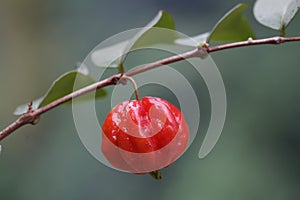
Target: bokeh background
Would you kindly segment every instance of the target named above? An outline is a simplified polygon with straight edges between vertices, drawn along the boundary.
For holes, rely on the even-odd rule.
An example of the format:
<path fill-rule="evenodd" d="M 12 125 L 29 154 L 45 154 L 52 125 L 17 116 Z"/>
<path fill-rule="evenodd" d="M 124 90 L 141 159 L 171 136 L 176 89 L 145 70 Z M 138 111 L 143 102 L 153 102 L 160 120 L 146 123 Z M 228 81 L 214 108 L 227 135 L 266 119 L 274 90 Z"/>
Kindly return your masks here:
<path fill-rule="evenodd" d="M 299 199 L 300 177 L 300 129 L 299 56 L 300 44 L 296 42 L 277 46 L 268 45 L 228 50 L 211 54 L 223 77 L 227 92 L 228 104 L 227 118 L 221 138 L 209 156 L 200 161 L 197 156 L 209 118 L 209 97 L 201 78 L 191 80 L 199 98 L 203 99 L 201 106 L 204 122 L 193 144 L 183 156 L 171 166 L 163 170 L 164 180 L 156 181 L 146 175 L 135 175 L 119 172 L 106 167 L 92 157 L 81 143 L 76 131 L 72 116 L 71 107 L 63 106 L 55 109 L 42 116 L 40 122 L 35 126 L 27 126 L 20 129 L 0 143 L 3 149 L 0 158 L 0 199 L 31 199 L 121 199 L 125 200 L 144 199 L 190 199 L 231 200 L 264 199 Z M 201 0 L 173 1 L 150 0 L 146 1 L 130 0 L 126 1 L 114 0 L 95 1 L 61 0 L 44 1 L 38 0 L 0 0 L 0 130 L 17 118 L 12 114 L 17 105 L 22 104 L 43 95 L 51 84 L 53 80 L 65 72 L 74 69 L 97 44 L 108 37 L 131 28 L 141 27 L 153 18 L 159 10 L 163 9 L 173 14 L 178 30 L 190 36 L 209 31 L 220 17 L 240 1 L 234 0 L 223 1 L 219 0 L 205 1 Z M 258 24 L 249 9 L 247 13 L 258 37 L 266 37 L 278 34 Z M 143 94 L 153 94 L 171 99 L 172 95 L 155 86 L 143 87 Z M 287 32 L 289 36 L 300 35 L 299 16 L 291 24 Z M 106 113 L 100 108 L 108 102 L 99 99 L 100 122 Z M 244 0 L 252 8 L 254 1 Z M 193 75 L 192 71 L 187 68 L 184 73 Z"/>

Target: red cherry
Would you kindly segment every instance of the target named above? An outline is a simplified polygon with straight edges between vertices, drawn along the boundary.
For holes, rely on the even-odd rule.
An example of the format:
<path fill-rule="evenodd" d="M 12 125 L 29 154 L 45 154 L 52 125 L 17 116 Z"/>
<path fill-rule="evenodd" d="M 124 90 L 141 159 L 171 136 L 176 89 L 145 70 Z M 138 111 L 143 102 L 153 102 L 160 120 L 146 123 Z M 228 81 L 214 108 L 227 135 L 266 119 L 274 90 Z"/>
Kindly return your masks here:
<path fill-rule="evenodd" d="M 104 155 L 111 165 L 119 169 L 135 173 L 141 173 L 152 172 L 168 166 L 172 163 L 183 153 L 187 146 L 189 137 L 188 127 L 181 111 L 169 102 L 160 98 L 152 97 L 145 97 L 140 100 L 133 100 L 121 102 L 112 109 L 108 114 L 102 126 L 102 144 L 101 149 Z"/>

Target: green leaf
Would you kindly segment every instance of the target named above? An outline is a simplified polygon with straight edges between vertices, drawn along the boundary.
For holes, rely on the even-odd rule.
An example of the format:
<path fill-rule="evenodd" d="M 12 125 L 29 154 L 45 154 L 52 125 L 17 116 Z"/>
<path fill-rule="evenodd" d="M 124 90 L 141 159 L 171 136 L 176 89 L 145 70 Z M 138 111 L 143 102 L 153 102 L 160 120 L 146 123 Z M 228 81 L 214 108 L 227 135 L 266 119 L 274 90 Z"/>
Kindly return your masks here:
<path fill-rule="evenodd" d="M 97 50 L 92 53 L 91 58 L 94 64 L 100 67 L 118 67 L 122 71 L 123 64 L 130 51 L 136 50 L 142 48 L 148 47 L 153 45 L 162 43 L 163 44 L 173 43 L 174 40 L 178 37 L 174 31 L 171 32 L 170 30 L 175 30 L 175 24 L 171 15 L 164 11 L 159 11 L 155 18 L 151 21 L 144 27 L 138 30 L 137 32 L 131 39 L 102 48 Z"/>
<path fill-rule="evenodd" d="M 91 76 L 83 74 L 77 71 L 72 71 L 65 74 L 60 77 L 55 81 L 54 82 L 50 88 L 42 101 L 39 106 L 40 107 L 44 106 L 66 95 L 71 93 L 76 90 L 80 89 L 84 87 L 92 84 L 96 82 L 95 81 Z M 102 89 L 100 89 L 96 91 L 95 98 L 99 98 L 105 96 L 106 92 Z M 82 99 L 86 99 L 86 95 L 78 98 Z"/>
<path fill-rule="evenodd" d="M 254 34 L 243 12 L 249 7 L 245 4 L 239 4 L 225 14 L 225 16 L 220 20 L 218 22 L 214 27 L 211 32 L 209 32 L 198 35 L 188 38 L 180 38 L 174 41 L 177 44 L 195 47 L 199 46 L 204 43 L 208 43 L 210 41 L 239 41 L 246 40 L 250 37 L 255 38 Z"/>
<path fill-rule="evenodd" d="M 299 9 L 300 5 L 300 0 L 257 0 L 255 3 L 253 11 L 254 15 L 258 22 L 270 28 L 281 31 L 282 35 L 284 35 L 284 32 L 286 28 L 290 22 L 294 17 Z"/>
<path fill-rule="evenodd" d="M 248 7 L 248 5 L 244 4 L 239 4 L 236 6 L 224 15 L 215 26 L 211 32 L 209 38 L 208 36 L 207 42 L 212 41 L 241 41 L 246 40 L 250 37 L 255 38 L 254 34 L 251 28 L 245 15 L 244 16 L 244 12 Z"/>
<path fill-rule="evenodd" d="M 71 71 L 64 74 L 54 81 L 52 85 L 46 94 L 42 97 L 34 101 L 33 100 L 32 108 L 35 109 L 46 105 L 62 97 L 71 93 L 76 90 L 80 89 L 84 87 L 92 84 L 96 82 L 92 77 L 86 74 L 82 73 L 78 71 Z M 90 93 L 86 94 L 77 98 L 76 97 L 76 102 L 79 101 L 89 100 L 95 98 L 100 98 L 105 96 L 107 92 L 103 89 L 99 89 L 94 93 L 96 94 Z M 14 113 L 15 115 L 19 115 L 24 113 L 27 112 L 28 108 L 28 104 L 23 104 L 25 105 L 18 106 Z M 71 104 L 71 100 L 70 102 L 66 102 L 68 103 Z"/>
<path fill-rule="evenodd" d="M 143 48 L 156 44 L 164 44 L 173 43 L 176 38 L 177 40 L 177 35 L 174 34 L 174 31 L 170 36 L 170 32 L 165 29 L 171 30 L 175 30 L 175 23 L 174 23 L 172 15 L 164 11 L 159 11 L 159 12 L 153 20 L 152 20 L 143 28 L 131 39 L 129 44 L 126 47 L 124 57 L 123 55 L 122 61 L 124 61 L 129 51 L 141 48 Z"/>

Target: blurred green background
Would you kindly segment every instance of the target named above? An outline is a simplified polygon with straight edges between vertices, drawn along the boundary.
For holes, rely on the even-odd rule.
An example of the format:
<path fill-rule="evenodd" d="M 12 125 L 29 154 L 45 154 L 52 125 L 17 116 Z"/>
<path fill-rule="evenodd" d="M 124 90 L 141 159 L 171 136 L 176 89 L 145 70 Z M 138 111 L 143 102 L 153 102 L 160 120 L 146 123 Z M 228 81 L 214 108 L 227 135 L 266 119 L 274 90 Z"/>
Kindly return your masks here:
<path fill-rule="evenodd" d="M 245 200 L 260 199 L 299 199 L 300 177 L 300 128 L 299 57 L 300 45 L 296 42 L 277 46 L 268 45 L 217 52 L 212 55 L 223 77 L 227 92 L 228 104 L 227 118 L 221 138 L 209 156 L 202 160 L 198 159 L 197 154 L 204 136 L 199 133 L 193 144 L 183 156 L 169 168 L 163 170 L 164 176 L 163 181 L 155 181 L 150 176 L 136 175 L 119 172 L 106 167 L 92 157 L 82 145 L 76 132 L 72 116 L 71 107 L 64 107 L 57 108 L 42 116 L 40 122 L 35 126 L 27 126 L 20 129 L 0 143 L 3 149 L 0 158 L 0 199 L 102 199 L 175 199 Z M 210 30 L 220 17 L 240 1 L 234 0 L 225 1 L 219 0 L 208 1 L 194 0 L 180 1 L 176 0 L 170 1 L 151 0 L 145 1 L 132 0 L 124 1 L 116 0 L 104 1 L 54 0 L 50 1 L 32 0 L 0 0 L 0 130 L 17 118 L 12 114 L 17 105 L 27 102 L 44 94 L 54 79 L 66 71 L 74 69 L 77 62 L 82 61 L 89 52 L 100 42 L 110 36 L 129 29 L 143 26 L 155 16 L 159 9 L 163 9 L 173 14 L 178 30 L 189 35 L 195 35 Z M 259 25 L 253 18 L 250 9 L 246 14 L 252 19 L 251 23 L 258 37 L 276 36 L 276 32 Z M 202 93 L 203 84 L 199 79 L 199 97 L 203 96 L 204 122 L 209 120 L 209 100 L 207 91 Z M 299 16 L 291 24 L 287 32 L 289 36 L 300 36 Z M 159 88 L 144 87 L 144 91 L 154 91 L 159 94 Z M 205 123 L 201 129 L 204 134 L 207 127 Z M 251 7 L 254 1 L 245 0 Z M 97 105 L 101 108 L 101 99 Z M 192 80 L 196 85 L 198 80 Z"/>

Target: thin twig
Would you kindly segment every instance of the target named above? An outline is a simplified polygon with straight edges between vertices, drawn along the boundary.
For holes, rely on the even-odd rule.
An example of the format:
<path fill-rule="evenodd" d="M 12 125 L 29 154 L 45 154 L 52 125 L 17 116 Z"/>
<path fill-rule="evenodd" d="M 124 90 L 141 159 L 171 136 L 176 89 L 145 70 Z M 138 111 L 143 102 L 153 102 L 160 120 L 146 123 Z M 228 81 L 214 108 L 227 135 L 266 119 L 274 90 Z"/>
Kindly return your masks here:
<path fill-rule="evenodd" d="M 200 54 L 201 51 L 198 49 L 196 49 L 185 53 L 173 56 L 157 61 L 143 66 L 127 72 L 125 74 L 128 76 L 133 76 L 150 70 L 161 66 L 173 63 L 184 60 L 190 58 L 194 57 L 198 57 L 202 56 Z"/>
<path fill-rule="evenodd" d="M 147 71 L 164 65 L 173 63 L 190 58 L 195 57 L 203 57 L 203 53 L 210 53 L 227 49 L 241 47 L 258 45 L 267 44 L 279 44 L 287 42 L 300 41 L 300 37 L 288 37 L 290 38 L 282 37 L 273 37 L 269 38 L 254 40 L 250 38 L 246 41 L 224 44 L 210 47 L 207 45 L 185 53 L 173 56 L 151 63 L 127 72 L 124 74 L 128 76 L 133 76 Z M 22 115 L 15 121 L 8 126 L 0 132 L 0 141 L 21 127 L 27 124 L 36 124 L 37 120 L 39 116 L 48 111 L 58 106 L 75 98 L 97 89 L 103 88 L 110 85 L 114 85 L 118 84 L 120 77 L 121 79 L 122 74 L 115 74 L 115 75 L 83 88 L 73 92 L 46 105 L 40 108 L 33 110 L 29 108 L 27 112 Z"/>
<path fill-rule="evenodd" d="M 19 117 L 16 121 L 12 123 L 0 132 L 0 141 L 13 132 L 26 124 L 35 124 L 36 120 L 38 119 L 40 115 L 58 106 L 75 98 L 83 95 L 89 92 L 111 85 L 116 85 L 121 75 L 117 74 L 98 82 L 83 88 L 73 92 L 50 103 L 42 107 L 35 110 L 30 109 L 30 106 L 28 110 L 28 111 Z"/>
<path fill-rule="evenodd" d="M 282 37 L 273 37 L 269 38 L 253 40 L 252 38 L 250 38 L 246 41 L 231 43 L 216 46 L 208 47 L 206 49 L 208 53 L 219 51 L 232 48 L 242 47 L 258 45 L 269 44 L 275 44 L 275 45 L 287 42 L 300 41 L 300 37 L 292 37 L 288 38 Z"/>

